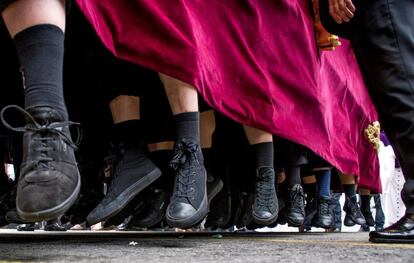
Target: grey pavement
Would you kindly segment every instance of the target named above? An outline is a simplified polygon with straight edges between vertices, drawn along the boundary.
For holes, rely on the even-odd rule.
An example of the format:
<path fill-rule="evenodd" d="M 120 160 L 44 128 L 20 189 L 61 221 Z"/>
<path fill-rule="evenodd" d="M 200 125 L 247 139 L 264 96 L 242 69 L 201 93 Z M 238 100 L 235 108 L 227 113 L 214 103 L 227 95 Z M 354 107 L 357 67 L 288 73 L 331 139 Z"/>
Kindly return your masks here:
<path fill-rule="evenodd" d="M 69 231 L 65 233 L 37 231 L 24 233 L 11 230 L 0 230 L 0 262 L 147 262 L 294 262 L 414 262 L 414 245 L 406 244 L 376 244 L 368 242 L 368 233 L 307 233 L 303 234 L 282 232 L 268 233 L 196 233 L 152 232 L 125 232 L 105 231 L 93 232 L 79 231 Z"/>

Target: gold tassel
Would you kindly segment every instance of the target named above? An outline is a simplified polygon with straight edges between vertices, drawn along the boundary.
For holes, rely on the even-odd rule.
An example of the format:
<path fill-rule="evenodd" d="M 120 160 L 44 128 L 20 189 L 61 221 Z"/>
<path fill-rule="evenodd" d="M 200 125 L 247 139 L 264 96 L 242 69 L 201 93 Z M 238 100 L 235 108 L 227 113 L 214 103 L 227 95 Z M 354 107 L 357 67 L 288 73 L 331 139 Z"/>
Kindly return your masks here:
<path fill-rule="evenodd" d="M 380 123 L 377 121 L 374 122 L 368 125 L 368 127 L 364 130 L 365 132 L 365 134 L 368 140 L 373 146 L 376 151 L 379 152 L 380 148 Z"/>

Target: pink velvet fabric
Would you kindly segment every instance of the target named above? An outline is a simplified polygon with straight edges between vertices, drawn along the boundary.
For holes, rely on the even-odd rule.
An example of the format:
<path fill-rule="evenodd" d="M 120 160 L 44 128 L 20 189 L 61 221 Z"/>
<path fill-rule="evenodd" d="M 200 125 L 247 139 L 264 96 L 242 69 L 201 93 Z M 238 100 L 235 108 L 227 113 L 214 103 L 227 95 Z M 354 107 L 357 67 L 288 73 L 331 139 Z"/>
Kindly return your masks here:
<path fill-rule="evenodd" d="M 344 172 L 360 175 L 360 186 L 380 192 L 379 167 L 377 155 L 364 136 L 364 128 L 377 119 L 377 114 L 365 88 L 349 43 L 343 40 L 343 45 L 335 51 L 319 53 L 315 44 L 314 31 L 308 1 L 272 0 L 249 1 L 228 0 L 224 1 L 172 0 L 77 0 L 80 7 L 106 46 L 118 57 L 169 75 L 194 85 L 212 107 L 238 122 L 260 128 L 307 146 Z"/>

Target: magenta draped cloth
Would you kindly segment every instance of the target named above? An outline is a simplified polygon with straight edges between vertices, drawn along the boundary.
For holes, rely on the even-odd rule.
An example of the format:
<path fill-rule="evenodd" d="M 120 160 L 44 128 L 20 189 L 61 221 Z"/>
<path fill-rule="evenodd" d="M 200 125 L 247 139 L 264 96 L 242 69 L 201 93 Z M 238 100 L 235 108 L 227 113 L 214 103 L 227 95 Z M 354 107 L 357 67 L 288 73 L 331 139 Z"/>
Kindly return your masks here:
<path fill-rule="evenodd" d="M 365 137 L 364 130 L 370 123 L 377 120 L 377 114 L 366 90 L 350 46 L 346 41 L 336 51 L 319 53 L 315 43 L 313 24 L 308 1 L 274 0 L 229 0 L 223 1 L 173 0 L 77 0 L 81 9 L 93 26 L 106 47 L 118 57 L 182 80 L 195 86 L 208 104 L 216 110 L 241 123 L 269 131 L 277 135 L 307 146 L 342 171 L 360 176 L 359 186 L 380 192 L 379 165 L 376 153 Z"/>

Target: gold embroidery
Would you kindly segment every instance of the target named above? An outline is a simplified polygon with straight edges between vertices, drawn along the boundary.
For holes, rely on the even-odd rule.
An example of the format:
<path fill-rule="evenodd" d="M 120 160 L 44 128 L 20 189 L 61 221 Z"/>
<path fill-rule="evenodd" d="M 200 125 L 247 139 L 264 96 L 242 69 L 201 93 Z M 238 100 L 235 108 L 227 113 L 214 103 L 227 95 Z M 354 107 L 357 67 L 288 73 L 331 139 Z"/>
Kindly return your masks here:
<path fill-rule="evenodd" d="M 380 146 L 380 123 L 377 121 L 376 121 L 371 124 L 369 124 L 367 128 L 364 130 L 368 140 L 373 146 L 376 151 L 379 152 Z"/>

